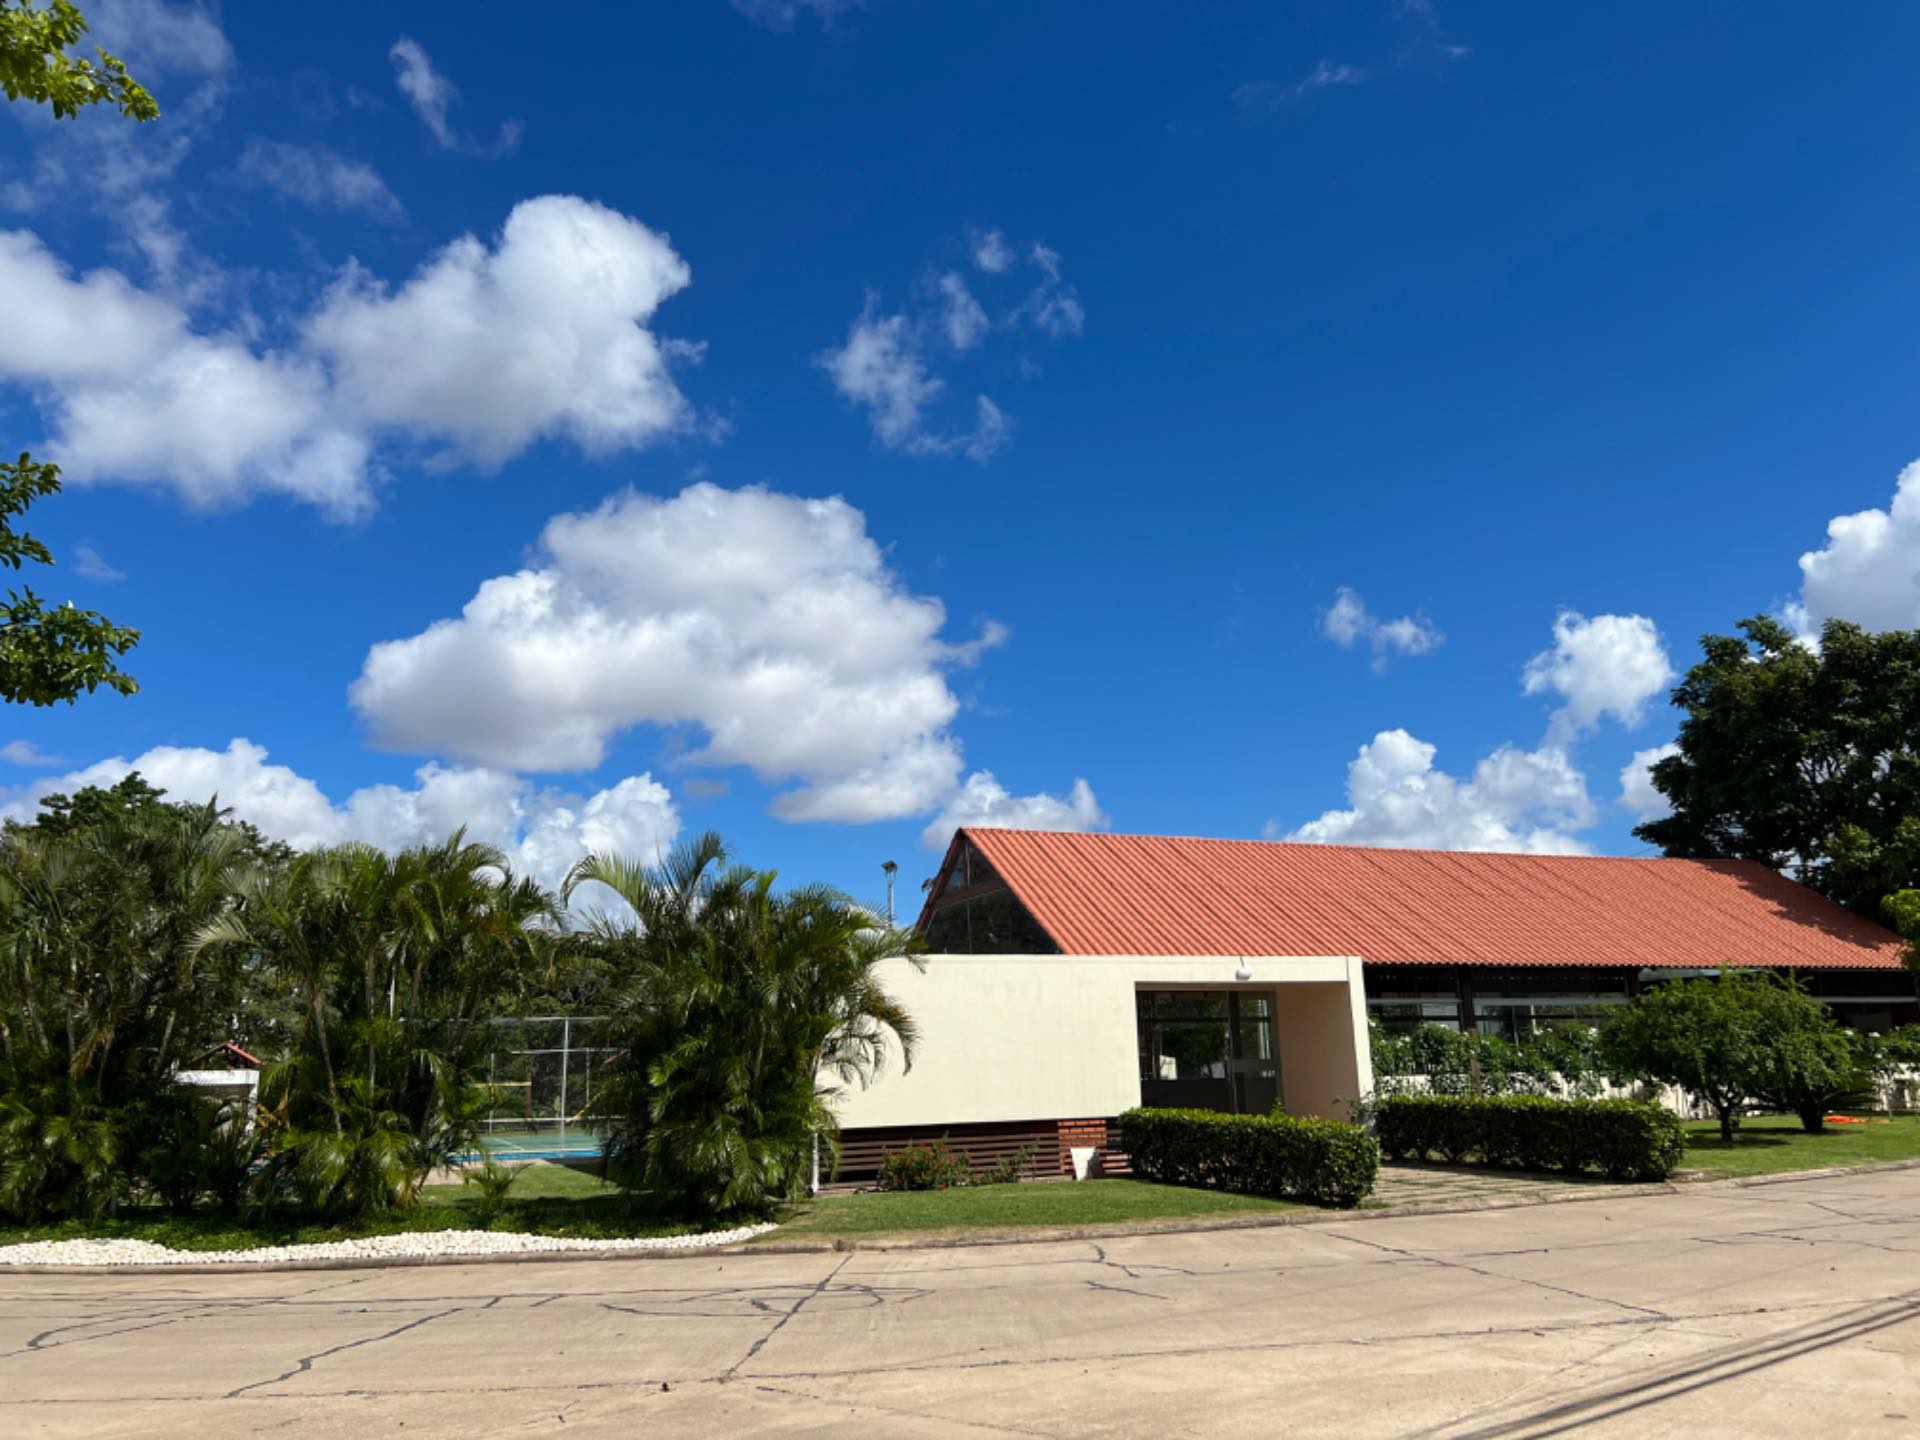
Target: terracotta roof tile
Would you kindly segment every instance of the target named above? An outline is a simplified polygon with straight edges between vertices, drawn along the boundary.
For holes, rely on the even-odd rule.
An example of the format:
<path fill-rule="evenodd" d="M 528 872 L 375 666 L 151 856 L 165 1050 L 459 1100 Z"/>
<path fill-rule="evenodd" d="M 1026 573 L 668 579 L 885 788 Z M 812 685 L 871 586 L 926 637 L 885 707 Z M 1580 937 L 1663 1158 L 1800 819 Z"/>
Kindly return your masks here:
<path fill-rule="evenodd" d="M 1900 938 L 1756 862 L 1464 853 L 1152 836 L 1045 832 L 971 828 L 963 830 L 1068 955 L 1354 955 L 1378 964 L 1718 966 L 1723 963 L 1811 968 L 1898 968 Z"/>

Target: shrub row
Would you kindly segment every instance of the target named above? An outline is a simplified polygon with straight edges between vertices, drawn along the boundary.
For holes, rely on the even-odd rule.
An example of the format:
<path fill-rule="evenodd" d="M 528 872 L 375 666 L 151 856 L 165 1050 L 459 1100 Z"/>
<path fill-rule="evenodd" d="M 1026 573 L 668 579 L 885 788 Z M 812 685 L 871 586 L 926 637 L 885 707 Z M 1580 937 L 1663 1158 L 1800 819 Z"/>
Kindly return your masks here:
<path fill-rule="evenodd" d="M 1345 1207 L 1355 1205 L 1373 1189 L 1379 1163 L 1379 1148 L 1364 1128 L 1338 1121 L 1286 1116 L 1239 1116 L 1200 1110 L 1135 1108 L 1118 1117 L 1119 1146 L 1130 1158 L 1134 1172 L 1152 1180 Z"/>
<path fill-rule="evenodd" d="M 1381 1101 L 1376 1110 L 1376 1131 L 1381 1149 L 1393 1160 L 1438 1158 L 1449 1162 L 1472 1161 L 1497 1167 L 1570 1172 L 1597 1171 L 1612 1180 L 1664 1180 L 1678 1165 L 1685 1149 L 1680 1118 L 1662 1107 L 1625 1100 L 1563 1100 L 1534 1096 L 1399 1096 Z"/>
<path fill-rule="evenodd" d="M 930 1143 L 915 1143 L 905 1149 L 884 1154 L 876 1176 L 876 1188 L 883 1191 L 921 1191 L 1019 1182 L 1036 1152 L 1036 1146 L 1026 1146 L 1011 1155 L 1003 1156 L 986 1169 L 976 1169 L 968 1151 L 951 1149 L 944 1137 Z"/>

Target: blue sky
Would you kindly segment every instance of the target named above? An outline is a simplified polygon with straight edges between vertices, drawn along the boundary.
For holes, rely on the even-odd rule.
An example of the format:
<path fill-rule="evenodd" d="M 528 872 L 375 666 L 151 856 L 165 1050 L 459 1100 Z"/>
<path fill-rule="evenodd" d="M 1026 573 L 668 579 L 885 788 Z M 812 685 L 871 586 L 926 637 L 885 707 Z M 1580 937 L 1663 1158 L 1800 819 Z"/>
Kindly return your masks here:
<path fill-rule="evenodd" d="M 88 13 L 163 104 L 154 126 L 8 110 L 0 147 L 0 442 L 62 461 L 72 483 L 31 518 L 64 564 L 35 586 L 141 627 L 140 696 L 9 715 L 0 802 L 141 766 L 179 795 L 210 790 L 289 839 L 410 842 L 462 818 L 549 878 L 586 844 L 642 849 L 716 826 L 746 859 L 875 894 L 879 861 L 898 858 L 911 889 L 956 820 L 1376 843 L 1634 853 L 1631 762 L 1673 737 L 1666 689 L 1704 634 L 1759 611 L 1909 628 L 1920 613 L 1920 433 L 1914 421 L 1920 158 L 1909 66 L 1920 18 L 1896 6 L 1124 5 L 701 3 L 554 13 L 529 7 L 346 7 L 327 12 L 106 0 Z"/>

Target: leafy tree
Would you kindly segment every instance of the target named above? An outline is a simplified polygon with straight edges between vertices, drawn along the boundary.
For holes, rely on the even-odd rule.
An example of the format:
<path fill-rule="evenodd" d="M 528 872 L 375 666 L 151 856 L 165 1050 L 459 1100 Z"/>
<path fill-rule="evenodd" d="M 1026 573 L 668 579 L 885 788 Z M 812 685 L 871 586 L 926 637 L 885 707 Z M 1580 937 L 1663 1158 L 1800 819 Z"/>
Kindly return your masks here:
<path fill-rule="evenodd" d="M 87 786 L 70 796 L 57 792 L 43 796 L 31 821 L 7 820 L 0 827 L 6 835 L 30 835 L 45 839 L 65 839 L 90 829 L 142 819 L 180 823 L 205 808 L 194 803 L 165 800 L 166 791 L 152 785 L 140 772 L 131 772 L 111 787 Z M 295 853 L 283 842 L 269 839 L 252 824 L 223 809 L 221 822 L 237 834 L 240 842 L 238 864 L 268 868 L 284 865 Z"/>
<path fill-rule="evenodd" d="M 239 878 L 236 905 L 204 926 L 188 945 L 189 954 L 243 955 L 262 968 L 296 1015 L 284 1057 L 266 1068 L 261 1082 L 264 1121 L 274 1134 L 266 1184 L 276 1196 L 327 1213 L 358 1213 L 413 1204 L 426 1173 L 476 1143 L 491 1098 L 478 1078 L 488 1050 L 487 1020 L 496 1007 L 538 981 L 557 910 L 550 893 L 512 874 L 497 848 L 468 843 L 458 831 L 446 843 L 390 854 L 354 843 L 300 854 L 282 868 L 257 870 Z"/>
<path fill-rule="evenodd" d="M 1615 1074 L 1681 1087 L 1708 1102 L 1718 1118 L 1723 1141 L 1731 1142 L 1740 1107 L 1752 1097 L 1797 1111 L 1807 1129 L 1816 1130 L 1830 1096 L 1844 1091 L 1857 1072 L 1845 1037 L 1822 1002 L 1773 974 L 1724 970 L 1717 978 L 1668 981 L 1610 1015 L 1600 1034 L 1601 1055 Z"/>
<path fill-rule="evenodd" d="M 118 666 L 118 659 L 139 642 L 140 631 L 114 624 L 98 612 L 79 610 L 69 602 L 52 608 L 29 587 L 9 591 L 0 611 L 0 701 L 46 706 L 73 699 L 104 685 L 124 695 L 137 693 L 138 683 Z M 0 563 L 18 571 L 28 561 L 51 566 L 54 557 L 43 543 L 11 525 L 37 500 L 60 489 L 58 466 L 36 463 L 24 452 L 17 462 L 0 462 Z M 7 21 L 24 12 L 0 8 L 0 21 Z"/>
<path fill-rule="evenodd" d="M 83 108 L 103 102 L 114 104 L 126 117 L 143 122 L 158 118 L 159 108 L 151 95 L 130 76 L 122 62 L 98 48 L 99 64 L 66 55 L 89 29 L 88 22 L 71 0 L 54 0 L 44 7 L 33 0 L 0 0 L 0 86 L 10 99 L 51 105 L 57 118 L 70 118 Z"/>
<path fill-rule="evenodd" d="M 1902 953 L 1902 960 L 1907 969 L 1920 976 L 1920 889 L 1902 889 L 1888 896 L 1883 903 L 1883 914 L 1892 926 L 1908 943 Z"/>
<path fill-rule="evenodd" d="M 1635 834 L 1677 857 L 1753 859 L 1786 872 L 1864 915 L 1880 917 L 1883 898 L 1920 880 L 1920 631 L 1869 633 L 1847 622 L 1829 620 L 1814 651 L 1778 621 L 1762 615 L 1739 623 L 1740 636 L 1706 636 L 1703 656 L 1672 694 L 1684 711 L 1676 754 L 1654 765 L 1650 780 L 1672 805 L 1672 814 L 1637 827 Z"/>
<path fill-rule="evenodd" d="M 172 1073 L 229 1036 L 249 981 L 243 965 L 196 962 L 187 952 L 192 934 L 233 904 L 233 879 L 246 840 L 213 805 L 120 814 L 60 836 L 20 827 L 0 836 L 0 1207 L 16 1214 L 96 1211 L 142 1184 L 141 1158 L 157 1149 L 161 1135 L 186 1125 L 177 1112 L 198 1102 L 171 1084 Z"/>
<path fill-rule="evenodd" d="M 0 614 L 0 701 L 48 706 L 105 685 L 125 695 L 137 692 L 138 684 L 115 663 L 141 638 L 138 630 L 115 625 L 97 612 L 77 610 L 70 602 L 51 609 L 29 588 L 9 592 Z M 159 118 L 158 104 L 118 59 L 96 47 L 99 63 L 67 55 L 90 27 L 72 0 L 0 0 L 0 87 L 10 99 L 51 105 L 56 118 L 73 118 L 81 109 L 106 101 L 138 123 Z M 54 560 L 45 545 L 11 526 L 37 499 L 60 490 L 58 466 L 36 462 L 24 451 L 16 462 L 0 462 L 0 562 L 18 571 L 26 560 L 51 565 Z"/>
<path fill-rule="evenodd" d="M 692 1210 L 715 1214 L 762 1214 L 778 1201 L 805 1193 L 816 1140 L 831 1147 L 837 1134 L 833 1081 L 867 1084 L 895 1043 L 910 1066 L 917 1032 L 909 1013 L 884 990 L 875 971 L 883 960 L 914 953 L 917 935 L 891 926 L 832 889 L 812 885 L 779 893 L 774 873 L 729 865 L 720 837 L 708 832 L 651 869 L 614 855 L 591 855 L 575 866 L 562 893 L 569 897 L 591 881 L 605 886 L 625 904 L 622 913 L 591 916 L 589 930 L 598 943 L 617 956 L 623 982 L 611 997 L 607 1042 L 623 1050 L 596 1092 L 596 1115 L 606 1132 L 609 1171 L 622 1182 Z"/>

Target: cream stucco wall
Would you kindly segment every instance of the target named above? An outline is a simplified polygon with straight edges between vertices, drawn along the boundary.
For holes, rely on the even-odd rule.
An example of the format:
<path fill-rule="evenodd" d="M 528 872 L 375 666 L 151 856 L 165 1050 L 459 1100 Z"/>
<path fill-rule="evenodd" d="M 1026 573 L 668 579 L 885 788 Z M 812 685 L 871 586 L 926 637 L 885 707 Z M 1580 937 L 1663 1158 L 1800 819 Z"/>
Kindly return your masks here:
<path fill-rule="evenodd" d="M 921 1032 L 913 1069 L 904 1073 L 896 1052 L 870 1088 L 849 1087 L 838 1105 L 843 1127 L 917 1126 L 1110 1116 L 1140 1103 L 1135 995 L 1140 987 L 1266 990 L 1274 995 L 1285 1099 L 1290 1113 L 1345 1117 L 1345 1102 L 1371 1089 L 1360 959 L 1353 957 L 1125 957 L 936 955 L 918 972 L 905 961 L 888 962 L 880 974 L 885 987 L 913 1014 Z M 1246 982 L 1235 979 L 1242 967 L 1252 973 Z"/>

